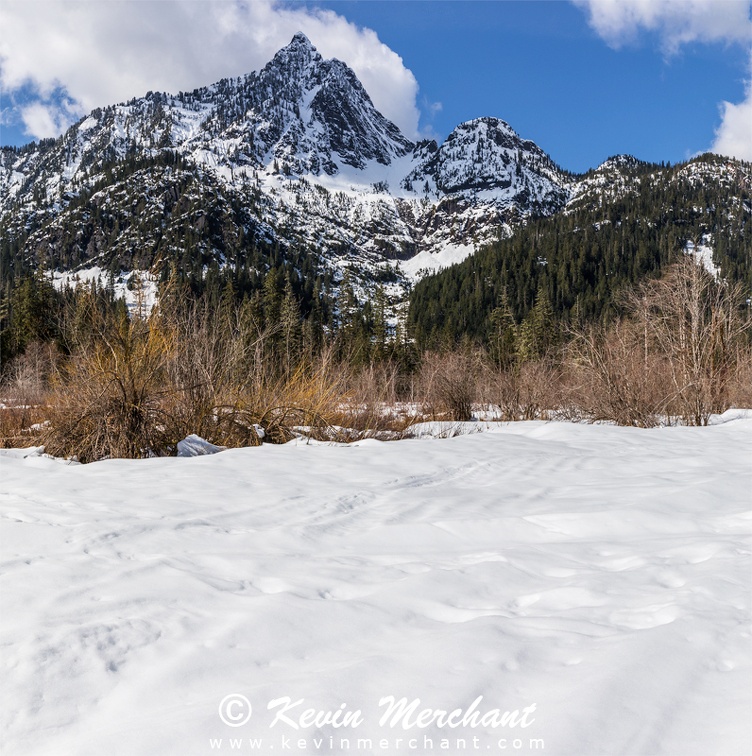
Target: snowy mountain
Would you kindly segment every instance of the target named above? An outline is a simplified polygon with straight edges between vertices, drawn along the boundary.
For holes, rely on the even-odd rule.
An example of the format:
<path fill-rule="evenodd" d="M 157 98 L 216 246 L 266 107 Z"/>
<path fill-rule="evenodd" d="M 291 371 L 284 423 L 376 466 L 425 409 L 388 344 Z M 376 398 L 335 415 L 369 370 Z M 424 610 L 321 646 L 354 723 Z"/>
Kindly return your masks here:
<path fill-rule="evenodd" d="M 407 189 L 425 181 L 435 193 L 447 195 L 467 195 L 472 192 L 472 197 L 487 202 L 495 202 L 501 207 L 523 209 L 540 214 L 548 214 L 560 210 L 568 197 L 564 187 L 568 182 L 548 156 L 534 142 L 522 140 L 504 121 L 493 118 L 481 118 L 461 124 L 453 131 L 442 145 L 425 156 L 402 183 Z"/>
<path fill-rule="evenodd" d="M 647 164 L 628 156 L 616 156 L 569 184 L 569 200 L 562 212 L 530 219 L 515 230 L 514 236 L 491 244 L 452 268 L 417 282 L 411 291 L 408 326 L 421 344 L 440 343 L 443 338 L 486 340 L 504 313 L 516 323 L 522 322 L 539 301 L 558 317 L 571 321 L 607 318 L 622 306 L 624 293 L 648 278 L 659 277 L 684 254 L 692 254 L 714 276 L 752 291 L 752 165 L 708 153 L 674 166 Z"/>
<path fill-rule="evenodd" d="M 533 142 L 523 139 L 504 121 L 486 116 L 459 125 L 441 145 L 433 141 L 413 142 L 379 112 L 351 69 L 339 60 L 324 60 L 304 34 L 298 34 L 261 71 L 175 95 L 153 92 L 128 102 L 94 110 L 58 139 L 0 151 L 0 254 L 6 280 L 19 269 L 37 265 L 60 272 L 105 270 L 125 281 L 127 272 L 136 269 L 163 276 L 171 266 L 198 277 L 212 265 L 263 273 L 272 259 L 307 260 L 312 271 L 338 279 L 342 268 L 352 268 L 363 292 L 375 281 L 391 283 L 396 298 L 421 274 L 460 261 L 485 245 L 507 237 L 531 219 L 609 206 L 645 191 L 646 182 L 693 188 L 699 181 L 733 197 L 748 189 L 749 166 L 725 159 L 696 160 L 674 168 L 643 163 L 630 156 L 616 156 L 581 177 L 564 172 Z"/>
<path fill-rule="evenodd" d="M 176 95 L 150 92 L 143 98 L 93 111 L 58 139 L 2 151 L 0 162 L 0 216 L 5 235 L 27 256 L 54 268 L 97 265 L 145 268 L 181 251 L 180 234 L 175 232 L 175 205 L 192 206 L 180 228 L 239 205 L 246 211 L 232 221 L 232 233 L 285 246 L 306 246 L 319 252 L 324 265 L 351 263 L 373 268 L 392 260 L 441 258 L 448 250 L 462 257 L 482 244 L 510 233 L 512 227 L 530 214 L 548 214 L 562 209 L 568 197 L 570 180 L 534 143 L 521 139 L 505 122 L 488 117 L 459 125 L 441 146 L 433 142 L 413 143 L 378 112 L 352 70 L 340 60 L 324 60 L 305 36 L 299 33 L 260 71 Z M 221 264 L 231 261 L 233 250 L 222 237 L 201 239 L 202 265 L 211 257 Z M 145 233 L 143 212 L 151 220 Z M 139 247 L 138 260 L 128 250 Z"/>

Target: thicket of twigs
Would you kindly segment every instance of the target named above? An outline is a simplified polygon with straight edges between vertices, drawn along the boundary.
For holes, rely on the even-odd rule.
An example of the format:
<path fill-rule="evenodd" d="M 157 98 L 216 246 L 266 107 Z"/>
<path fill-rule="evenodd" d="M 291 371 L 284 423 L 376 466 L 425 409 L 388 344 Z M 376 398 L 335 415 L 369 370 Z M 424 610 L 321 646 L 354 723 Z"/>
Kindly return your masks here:
<path fill-rule="evenodd" d="M 218 445 L 239 446 L 260 444 L 257 425 L 265 429 L 265 441 L 284 442 L 300 433 L 341 441 L 368 435 L 397 439 L 418 419 L 468 420 L 482 408 L 500 420 L 524 420 L 554 417 L 648 427 L 665 421 L 705 425 L 710 415 L 734 406 L 752 407 L 752 357 L 749 310 L 741 289 L 718 283 L 690 258 L 677 264 L 662 280 L 650 281 L 624 297 L 622 318 L 607 325 L 568 326 L 546 354 L 533 359 L 519 353 L 512 331 L 504 353 L 473 347 L 426 353 L 409 363 L 386 359 L 357 366 L 333 346 L 323 347 L 315 354 L 300 354 L 272 328 L 260 329 L 241 307 L 219 310 L 202 301 L 169 312 L 157 308 L 148 319 L 128 317 L 122 308 L 106 310 L 80 297 L 65 323 L 65 348 L 36 342 L 4 369 L 0 413 L 0 439 L 5 446 L 44 444 L 49 453 L 86 462 L 104 458 L 174 454 L 178 441 L 193 432 Z"/>

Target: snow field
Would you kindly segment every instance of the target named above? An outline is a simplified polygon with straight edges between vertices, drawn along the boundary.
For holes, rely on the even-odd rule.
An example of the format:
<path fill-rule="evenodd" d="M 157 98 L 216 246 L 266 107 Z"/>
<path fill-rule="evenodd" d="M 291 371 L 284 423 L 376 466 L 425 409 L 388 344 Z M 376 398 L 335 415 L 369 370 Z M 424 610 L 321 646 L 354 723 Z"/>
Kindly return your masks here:
<path fill-rule="evenodd" d="M 715 427 L 638 429 L 536 422 L 490 425 L 488 432 L 442 440 L 366 441 L 347 446 L 297 442 L 185 459 L 113 460 L 82 466 L 16 451 L 0 453 L 2 516 L 0 527 L 1 666 L 0 749 L 4 754 L 150 755 L 230 752 L 230 739 L 240 739 L 244 753 L 474 753 L 472 737 L 488 752 L 535 752 L 531 739 L 544 740 L 547 755 L 747 754 L 750 744 L 750 494 L 752 479 L 752 416 L 730 413 Z M 466 711 L 481 695 L 480 712 L 534 709 L 529 727 L 426 727 L 380 724 L 385 696 L 420 700 L 419 710 Z M 268 702 L 285 697 L 305 702 L 287 714 L 295 722 L 304 709 L 361 711 L 358 728 L 273 726 Z M 253 705 L 253 716 L 241 727 L 230 727 L 219 718 L 218 705 L 229 694 L 243 694 Z M 373 738 L 373 748 L 356 749 L 356 738 Z"/>

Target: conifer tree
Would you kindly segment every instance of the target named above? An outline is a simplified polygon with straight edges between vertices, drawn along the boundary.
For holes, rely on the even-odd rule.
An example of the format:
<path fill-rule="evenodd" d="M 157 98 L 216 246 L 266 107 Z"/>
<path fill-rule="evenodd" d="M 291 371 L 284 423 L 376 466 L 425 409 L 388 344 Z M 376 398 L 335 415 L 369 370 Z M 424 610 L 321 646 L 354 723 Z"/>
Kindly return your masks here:
<path fill-rule="evenodd" d="M 285 279 L 284 294 L 280 309 L 280 322 L 285 370 L 289 373 L 298 359 L 302 337 L 300 311 L 297 299 L 294 294 L 289 276 Z"/>
<path fill-rule="evenodd" d="M 58 297 L 52 285 L 40 269 L 31 275 L 24 276 L 11 291 L 7 308 L 9 325 L 9 343 L 11 354 L 22 352 L 31 341 L 52 339 L 55 335 L 55 314 Z"/>
<path fill-rule="evenodd" d="M 490 333 L 489 338 L 490 354 L 492 359 L 499 367 L 508 368 L 514 363 L 517 353 L 517 328 L 510 305 L 506 287 L 504 287 L 499 298 L 499 303 L 489 316 Z"/>
<path fill-rule="evenodd" d="M 556 344 L 558 328 L 555 321 L 553 309 L 546 289 L 540 286 L 536 294 L 535 304 L 523 321 L 520 327 L 517 343 L 517 350 L 520 358 L 524 361 L 540 359 Z"/>
<path fill-rule="evenodd" d="M 387 348 L 388 328 L 386 316 L 387 301 L 385 292 L 383 286 L 378 286 L 374 296 L 373 319 L 374 349 L 374 356 L 378 359 L 385 359 L 387 352 Z"/>

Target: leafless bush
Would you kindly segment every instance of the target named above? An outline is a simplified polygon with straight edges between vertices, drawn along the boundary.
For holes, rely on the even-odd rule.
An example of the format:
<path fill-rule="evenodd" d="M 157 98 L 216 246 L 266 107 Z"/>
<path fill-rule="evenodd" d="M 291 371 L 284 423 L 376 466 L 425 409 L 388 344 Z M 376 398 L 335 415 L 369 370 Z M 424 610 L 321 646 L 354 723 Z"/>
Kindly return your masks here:
<path fill-rule="evenodd" d="M 498 407 L 500 412 L 500 419 L 507 421 L 528 420 L 547 418 L 550 412 L 561 405 L 561 371 L 554 361 L 545 359 L 512 365 L 504 369 L 492 367 L 485 371 L 483 395 L 485 401 Z"/>
<path fill-rule="evenodd" d="M 289 375 L 270 368 L 267 372 L 259 374 L 251 390 L 240 395 L 233 410 L 263 427 L 271 442 L 284 442 L 294 437 L 294 429 L 301 426 L 309 428 L 311 436 L 330 437 L 339 416 L 342 401 L 347 399 L 345 376 L 332 358 L 330 352 L 326 351 L 312 364 L 302 363 Z"/>
<path fill-rule="evenodd" d="M 671 400 L 673 392 L 664 358 L 649 351 L 641 341 L 642 330 L 637 324 L 622 320 L 610 328 L 593 326 L 572 332 L 567 357 L 569 392 L 568 407 L 575 407 L 591 421 L 607 420 L 623 425 L 650 427 L 657 424 L 660 414 Z"/>
<path fill-rule="evenodd" d="M 239 398 L 259 383 L 259 373 L 264 369 L 263 348 L 265 334 L 234 310 L 217 313 L 207 301 L 200 301 L 176 314 L 156 313 L 155 318 L 163 332 L 170 334 L 170 341 L 176 347 L 169 352 L 166 365 L 167 405 L 178 435 L 197 434 L 216 444 L 230 446 L 259 444 L 259 439 L 250 420 L 239 406 Z"/>
<path fill-rule="evenodd" d="M 58 351 L 53 343 L 31 342 L 26 348 L 24 352 L 16 357 L 7 365 L 2 377 L 3 396 L 16 405 L 23 405 L 36 406 L 42 404 L 49 385 L 50 378 L 60 357 Z"/>
<path fill-rule="evenodd" d="M 742 317 L 743 290 L 741 286 L 727 284 L 716 280 L 694 258 L 686 257 L 674 266 L 662 279 L 645 284 L 628 299 L 629 315 L 643 333 L 646 352 L 655 351 L 666 359 L 673 390 L 671 400 L 666 403 L 667 411 L 680 416 L 688 424 L 705 425 L 711 413 L 724 411 L 728 407 L 730 386 L 737 371 L 743 337 L 750 327 L 749 318 Z"/>
<path fill-rule="evenodd" d="M 367 364 L 359 369 L 347 368 L 346 379 L 348 387 L 347 398 L 341 405 L 341 413 L 337 422 L 357 432 L 361 436 L 390 437 L 394 434 L 400 434 L 411 424 L 416 421 L 416 414 L 411 403 L 402 401 L 404 377 L 398 364 L 387 362 Z"/>
<path fill-rule="evenodd" d="M 0 385 L 0 446 L 7 447 L 17 446 L 21 447 L 40 443 L 40 439 L 43 428 L 48 419 L 48 408 L 46 402 L 50 378 L 60 357 L 53 343 L 33 342 L 26 347 L 25 352 L 14 359 L 5 367 Z"/>
<path fill-rule="evenodd" d="M 259 331 L 243 312 L 230 308 L 218 314 L 202 303 L 176 314 L 157 313 L 147 321 L 137 318 L 94 318 L 93 336 L 80 340 L 75 353 L 56 373 L 51 399 L 51 424 L 42 438 L 50 453 L 90 461 L 107 457 L 135 457 L 172 452 L 179 440 L 193 432 L 218 445 L 245 446 L 261 443 L 257 427 L 263 427 L 268 441 L 283 442 L 293 437 L 296 425 L 317 429 L 331 427 L 346 390 L 342 374 L 326 351 L 312 364 L 300 362 L 292 371 L 264 353 L 267 333 Z"/>
<path fill-rule="evenodd" d="M 478 383 L 482 365 L 481 355 L 475 352 L 449 352 L 445 353 L 425 353 L 418 378 L 418 390 L 423 406 L 424 413 L 434 419 L 449 419 L 455 421 L 463 421 L 470 420 L 472 416 L 472 406 L 479 398 Z"/>
<path fill-rule="evenodd" d="M 74 355 L 56 374 L 50 399 L 50 426 L 45 429 L 42 438 L 48 452 L 57 456 L 75 456 L 85 462 L 108 457 L 138 457 L 165 452 L 171 441 L 170 419 L 161 403 L 166 393 L 165 374 L 167 358 L 172 346 L 162 332 L 139 319 L 122 318 L 103 327 L 97 339 Z"/>
<path fill-rule="evenodd" d="M 312 361 L 302 361 L 293 368 L 288 360 L 274 359 L 267 347 L 274 331 L 260 329 L 243 309 L 227 309 L 218 315 L 205 303 L 198 303 L 178 316 L 162 317 L 162 327 L 172 334 L 172 341 L 179 346 L 171 353 L 168 365 L 169 393 L 167 401 L 174 426 L 180 429 L 179 435 L 195 433 L 216 444 L 227 446 L 258 445 L 261 441 L 256 427 L 263 428 L 267 442 L 284 442 L 292 439 L 296 426 L 307 426 L 315 433 L 317 429 L 331 427 L 344 392 L 345 380 L 340 366 L 334 364 L 330 350 L 325 350 Z"/>
<path fill-rule="evenodd" d="M 727 403 L 729 407 L 746 408 L 752 408 L 752 348 L 740 346 L 737 351 L 734 371 L 727 384 Z"/>

